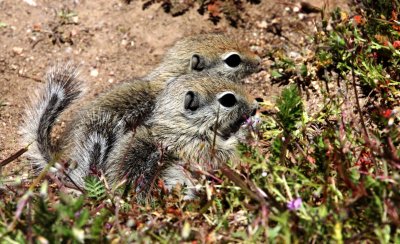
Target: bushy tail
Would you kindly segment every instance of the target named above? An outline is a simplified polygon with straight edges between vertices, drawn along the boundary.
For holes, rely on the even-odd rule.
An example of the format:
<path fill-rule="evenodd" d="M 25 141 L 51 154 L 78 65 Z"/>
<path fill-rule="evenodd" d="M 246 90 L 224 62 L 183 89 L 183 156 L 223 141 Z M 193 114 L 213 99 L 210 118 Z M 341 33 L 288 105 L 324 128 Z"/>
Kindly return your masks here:
<path fill-rule="evenodd" d="M 51 132 L 55 122 L 59 115 L 77 99 L 82 95 L 83 91 L 82 87 L 83 83 L 78 78 L 78 67 L 71 63 L 58 64 L 50 68 L 45 77 L 46 82 L 45 87 L 34 95 L 31 99 L 31 106 L 26 109 L 22 130 L 23 142 L 24 146 L 30 145 L 27 154 L 28 158 L 30 158 L 35 169 L 40 170 L 45 167 L 47 163 L 51 161 L 55 152 L 55 149 L 51 142 Z"/>

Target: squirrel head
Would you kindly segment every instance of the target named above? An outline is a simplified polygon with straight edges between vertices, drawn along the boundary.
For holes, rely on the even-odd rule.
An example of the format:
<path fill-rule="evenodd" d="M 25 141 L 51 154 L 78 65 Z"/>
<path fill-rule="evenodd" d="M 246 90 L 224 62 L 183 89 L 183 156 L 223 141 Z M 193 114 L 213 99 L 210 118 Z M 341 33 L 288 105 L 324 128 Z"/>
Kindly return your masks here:
<path fill-rule="evenodd" d="M 186 162 L 197 163 L 201 165 L 216 166 L 219 162 L 228 160 L 234 156 L 236 147 L 238 140 L 238 133 L 241 127 L 246 121 L 250 117 L 255 114 L 257 107 L 256 102 L 245 92 L 241 86 L 224 77 L 219 77 L 186 75 L 169 82 L 166 88 L 158 98 L 151 122 L 156 136 L 165 147 L 176 152 L 176 154 Z"/>
<path fill-rule="evenodd" d="M 239 82 L 243 78 L 259 70 L 261 61 L 260 57 L 250 51 L 248 48 L 241 45 L 235 40 L 224 35 L 220 34 L 204 34 L 185 38 L 177 42 L 166 54 L 162 63 L 167 67 L 162 67 L 165 73 L 170 73 L 166 69 L 170 68 L 171 73 L 179 72 L 183 74 L 194 73 L 204 73 L 206 72 L 212 75 L 216 75 L 226 77 L 235 82 Z"/>

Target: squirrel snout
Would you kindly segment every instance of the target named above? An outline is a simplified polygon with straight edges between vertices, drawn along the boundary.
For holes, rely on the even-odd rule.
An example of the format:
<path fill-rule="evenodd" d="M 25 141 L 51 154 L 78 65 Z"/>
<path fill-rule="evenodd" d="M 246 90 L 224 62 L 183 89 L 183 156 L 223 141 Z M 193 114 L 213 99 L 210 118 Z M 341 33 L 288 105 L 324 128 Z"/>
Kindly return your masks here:
<path fill-rule="evenodd" d="M 251 110 L 252 108 L 250 116 L 252 116 L 256 115 L 258 108 L 259 110 L 259 105 L 257 101 L 258 100 L 254 100 L 251 106 Z"/>
<path fill-rule="evenodd" d="M 250 116 L 254 116 L 256 113 L 257 109 L 255 108 L 254 108 L 251 113 Z"/>

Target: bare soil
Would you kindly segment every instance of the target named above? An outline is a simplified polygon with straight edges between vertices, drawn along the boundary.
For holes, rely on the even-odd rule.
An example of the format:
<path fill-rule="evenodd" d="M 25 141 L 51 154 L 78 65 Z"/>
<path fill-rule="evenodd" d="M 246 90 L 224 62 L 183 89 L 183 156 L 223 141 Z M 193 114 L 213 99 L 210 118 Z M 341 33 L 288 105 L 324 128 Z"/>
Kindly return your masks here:
<path fill-rule="evenodd" d="M 263 0 L 259 5 L 246 4 L 246 12 L 243 13 L 244 23 L 238 28 L 231 27 L 228 22 L 223 19 L 216 25 L 193 9 L 182 16 L 174 17 L 164 12 L 160 5 L 154 4 L 148 9 L 142 10 L 142 1 L 133 1 L 128 5 L 116 0 L 112 1 L 100 0 L 96 1 L 80 0 L 57 1 L 45 0 L 35 0 L 36 6 L 29 5 L 26 0 L 0 0 L 0 161 L 8 157 L 23 146 L 18 144 L 21 119 L 30 94 L 43 85 L 42 78 L 48 67 L 56 62 L 71 59 L 82 64 L 82 76 L 90 87 L 89 98 L 111 87 L 125 78 L 143 76 L 157 64 L 166 50 L 177 40 L 188 35 L 210 32 L 224 32 L 237 38 L 250 47 L 263 58 L 264 70 L 247 79 L 245 83 L 250 92 L 256 97 L 260 97 L 267 101 L 273 101 L 281 87 L 271 84 L 268 69 L 271 63 L 270 54 L 279 50 L 288 54 L 299 54 L 298 58 L 305 57 L 313 42 L 309 37 L 313 32 L 314 21 L 322 17 L 319 13 L 308 14 L 297 12 L 298 1 Z M 12 172 L 22 168 L 20 158 L 7 166 L 5 172 Z M 346 7 L 346 0 L 327 1 L 329 10 L 336 6 Z M 323 7 L 322 1 L 308 0 L 313 6 Z M 64 116 L 63 121 L 67 121 L 69 116 Z"/>

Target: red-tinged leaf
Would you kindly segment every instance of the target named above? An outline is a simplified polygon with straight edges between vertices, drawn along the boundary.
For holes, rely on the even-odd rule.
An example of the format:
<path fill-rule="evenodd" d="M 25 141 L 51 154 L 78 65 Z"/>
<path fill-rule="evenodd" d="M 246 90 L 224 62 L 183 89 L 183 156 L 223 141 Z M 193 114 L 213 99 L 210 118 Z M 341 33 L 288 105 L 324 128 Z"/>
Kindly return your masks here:
<path fill-rule="evenodd" d="M 394 41 L 392 45 L 393 45 L 394 48 L 399 49 L 400 47 L 400 41 L 398 40 L 396 41 Z"/>
<path fill-rule="evenodd" d="M 307 156 L 308 161 L 313 164 L 315 164 L 316 161 L 315 158 L 314 158 L 311 156 Z"/>
<path fill-rule="evenodd" d="M 362 151 L 362 152 L 360 155 L 360 156 L 356 162 L 355 165 L 359 167 L 359 171 L 363 173 L 368 173 L 369 169 L 373 166 L 372 156 L 370 152 L 366 151 Z"/>
<path fill-rule="evenodd" d="M 398 13 L 397 13 L 395 9 L 393 9 L 391 13 L 391 20 L 397 20 Z"/>
<path fill-rule="evenodd" d="M 390 118 L 390 117 L 392 114 L 392 110 L 391 109 L 387 109 L 382 112 L 382 116 L 386 118 Z"/>
<path fill-rule="evenodd" d="M 182 212 L 180 210 L 170 207 L 166 209 L 166 212 L 170 214 L 172 214 L 176 216 L 182 216 Z"/>
<path fill-rule="evenodd" d="M 400 26 L 396 24 L 395 24 L 393 25 L 392 26 L 392 27 L 395 31 L 400 32 Z"/>
<path fill-rule="evenodd" d="M 382 45 L 387 46 L 388 44 L 388 37 L 386 36 L 380 35 L 376 35 L 374 36 L 378 42 Z"/>
<path fill-rule="evenodd" d="M 394 203 L 388 199 L 384 199 L 386 200 L 384 202 L 387 208 L 388 215 L 391 220 L 398 226 L 400 226 L 400 220 L 399 213 L 397 211 Z"/>
<path fill-rule="evenodd" d="M 354 22 L 358 25 L 361 25 L 365 23 L 365 22 L 364 18 L 360 15 L 355 15 L 353 18 Z"/>

